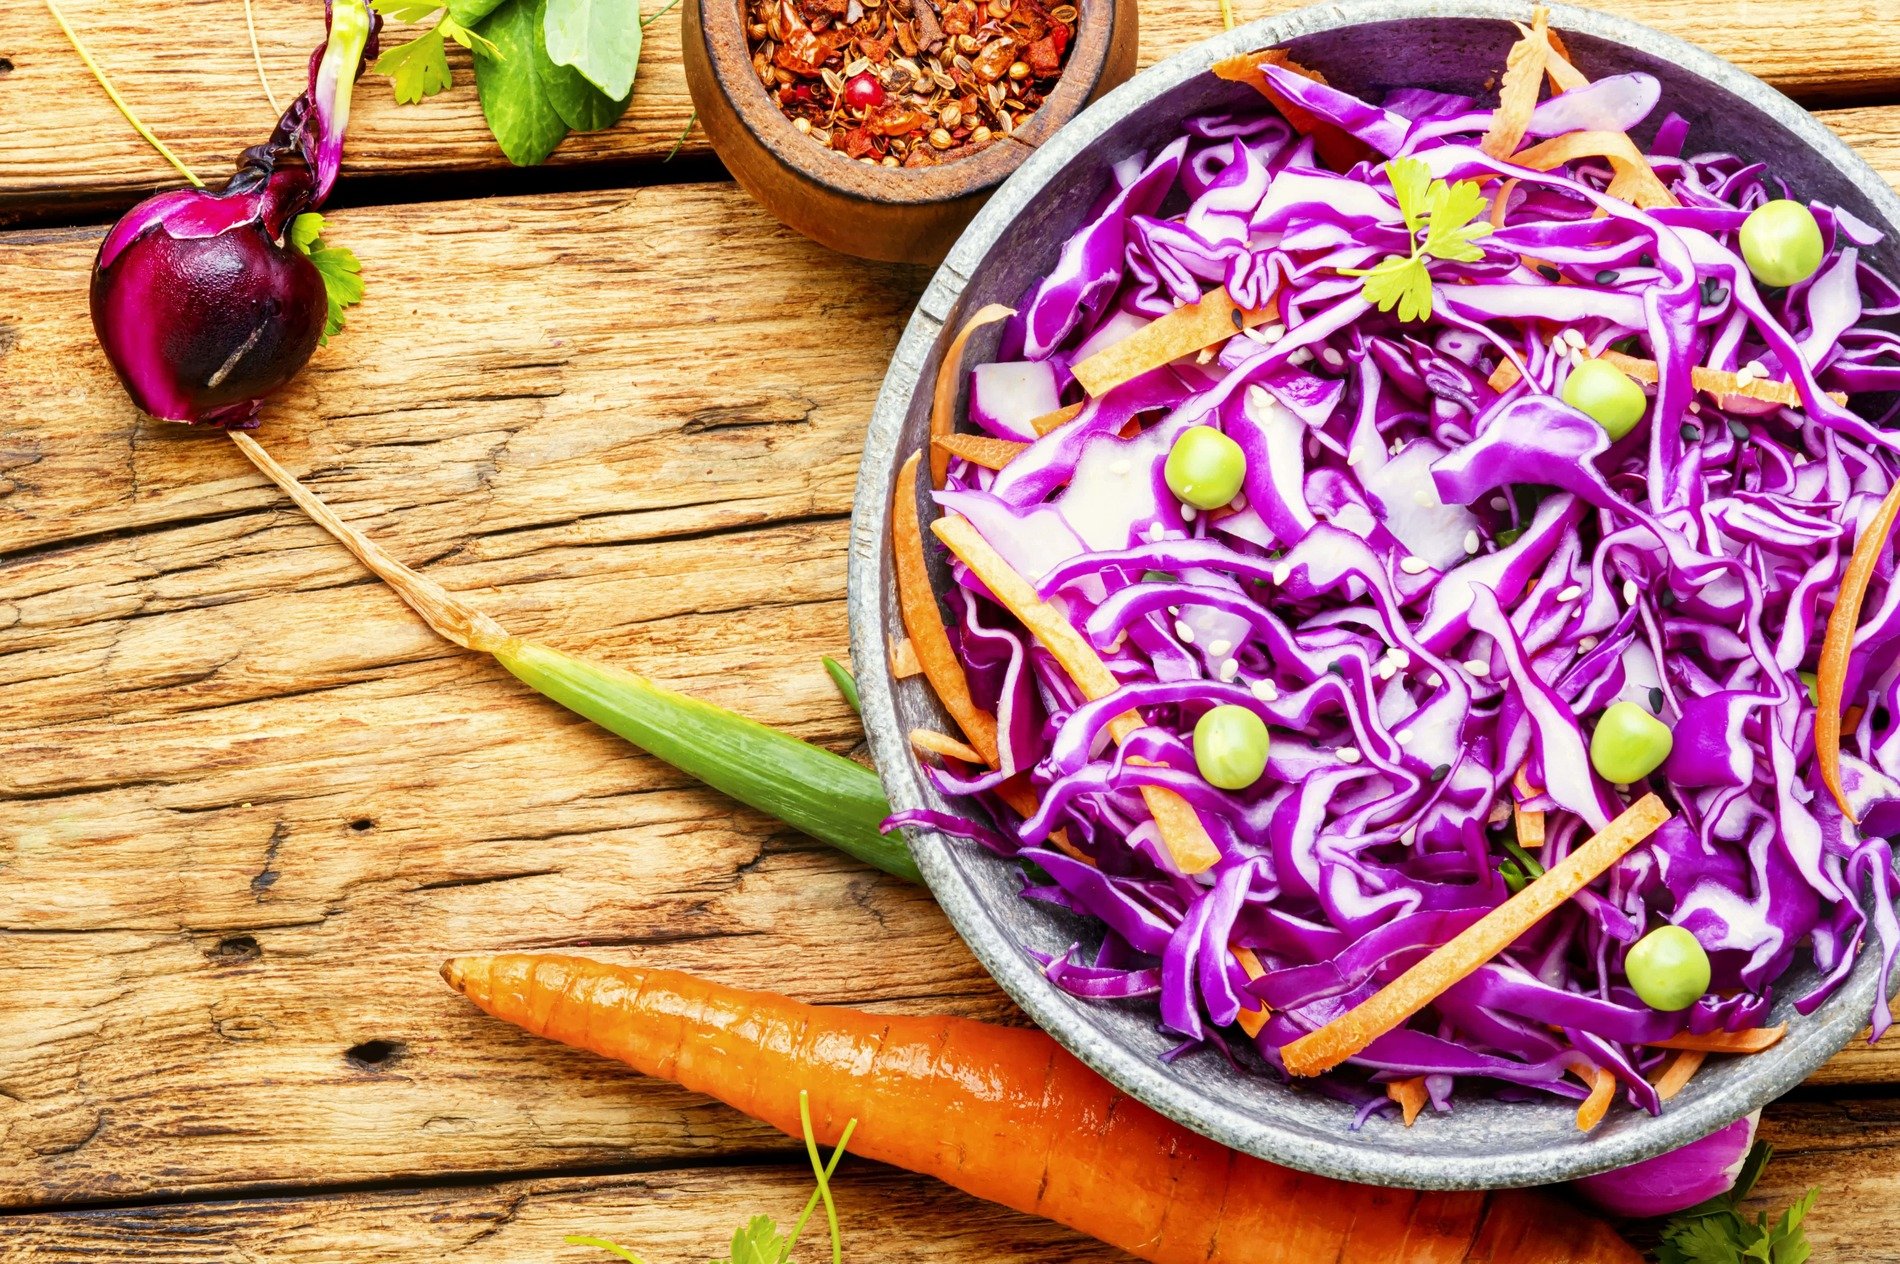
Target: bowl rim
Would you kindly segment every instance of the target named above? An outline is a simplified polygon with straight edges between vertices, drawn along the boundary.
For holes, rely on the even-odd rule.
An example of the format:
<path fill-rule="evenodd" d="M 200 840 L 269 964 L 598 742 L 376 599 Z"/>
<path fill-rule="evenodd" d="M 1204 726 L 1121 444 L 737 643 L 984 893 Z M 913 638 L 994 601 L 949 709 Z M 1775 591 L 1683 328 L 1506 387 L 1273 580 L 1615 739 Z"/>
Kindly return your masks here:
<path fill-rule="evenodd" d="M 744 34 L 743 0 L 702 0 L 697 5 L 700 33 L 715 90 L 725 97 L 740 125 L 775 159 L 805 179 L 825 188 L 896 205 L 928 205 L 960 199 L 1005 181 L 1049 138 L 1086 108 L 1109 67 L 1119 25 L 1132 16 L 1137 0 L 1069 0 L 1078 9 L 1077 32 L 1054 90 L 1021 128 L 973 155 L 923 168 L 869 166 L 826 150 L 797 130 L 790 119 L 769 97 L 753 68 Z"/>
<path fill-rule="evenodd" d="M 1329 1136 L 1241 1110 L 1184 1080 L 1101 1025 L 1099 1008 L 1072 1006 L 998 924 L 950 855 L 958 843 L 933 829 L 908 830 L 921 873 L 960 936 L 1008 995 L 1065 1049 L 1121 1090 L 1153 1110 L 1226 1146 L 1284 1166 L 1350 1181 L 1429 1190 L 1491 1189 L 1564 1181 L 1642 1161 L 1696 1140 L 1749 1114 L 1794 1087 L 1848 1043 L 1865 1024 L 1877 990 L 1877 951 L 1864 946 L 1850 976 L 1828 1001 L 1790 1030 L 1773 1052 L 1750 1060 L 1757 1073 L 1615 1132 L 1592 1134 L 1527 1155 L 1434 1154 L 1426 1143 L 1413 1150 L 1362 1146 L 1349 1131 Z M 891 804 L 899 812 L 931 806 L 897 715 L 884 627 L 892 605 L 885 561 L 898 442 L 915 394 L 945 326 L 958 316 L 959 298 L 983 259 L 1052 178 L 1114 125 L 1227 56 L 1348 27 L 1422 19 L 1525 20 L 1530 0 L 1414 0 L 1397 13 L 1389 0 L 1338 0 L 1277 15 L 1220 34 L 1138 73 L 1065 126 L 1020 167 L 968 226 L 930 281 L 895 351 L 867 432 L 853 511 L 848 596 L 852 658 L 857 668 L 865 732 Z M 1900 198 L 1851 148 L 1784 94 L 1706 50 L 1627 18 L 1550 2 L 1552 27 L 1637 49 L 1742 98 L 1828 161 L 1872 203 L 1891 228 L 1900 228 Z"/>

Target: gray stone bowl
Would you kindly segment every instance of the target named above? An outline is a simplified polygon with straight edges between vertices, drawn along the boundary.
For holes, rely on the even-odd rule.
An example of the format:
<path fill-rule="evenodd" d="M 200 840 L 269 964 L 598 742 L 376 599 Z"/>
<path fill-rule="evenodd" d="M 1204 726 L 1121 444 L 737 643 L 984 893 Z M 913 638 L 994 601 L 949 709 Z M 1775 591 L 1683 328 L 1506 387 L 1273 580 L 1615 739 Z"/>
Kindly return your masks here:
<path fill-rule="evenodd" d="M 1714 1059 L 1659 1118 L 1620 1105 L 1593 1134 L 1578 1133 L 1570 1106 L 1461 1100 L 1449 1116 L 1426 1115 L 1411 1130 L 1380 1117 L 1351 1132 L 1351 1108 L 1268 1077 L 1238 1074 L 1214 1051 L 1163 1064 L 1157 1057 L 1173 1042 L 1157 1032 L 1153 1003 L 1113 1005 L 1077 1001 L 1046 981 L 1025 949 L 1059 952 L 1077 941 L 1093 944 L 1091 927 L 1019 899 L 1015 865 L 930 831 L 915 831 L 911 843 L 934 894 L 976 956 L 1020 1006 L 1078 1058 L 1146 1105 L 1228 1146 L 1290 1167 L 1363 1182 L 1427 1189 L 1489 1188 L 1561 1181 L 1645 1159 L 1700 1137 L 1750 1112 L 1801 1082 L 1866 1023 L 1877 987 L 1872 953 L 1865 953 L 1848 983 L 1814 1014 L 1799 1017 L 1788 1003 L 1810 980 L 1797 971 L 1777 990 L 1790 1034 L 1771 1051 L 1746 1058 Z M 887 645 L 899 635 L 887 527 L 895 469 L 923 441 L 937 364 L 962 315 L 990 302 L 1014 303 L 1051 266 L 1119 158 L 1166 140 L 1190 113 L 1249 98 L 1250 89 L 1218 81 L 1206 70 L 1218 57 L 1280 45 L 1348 91 L 1375 93 L 1409 84 L 1477 94 L 1501 69 L 1514 34 L 1509 19 L 1528 20 L 1530 4 L 1491 0 L 1349 0 L 1304 9 L 1228 32 L 1142 73 L 1060 130 L 998 191 L 936 272 L 894 355 L 867 436 L 855 506 L 849 578 L 851 640 L 870 743 L 894 807 L 974 810 L 940 797 L 918 772 L 904 735 L 915 726 L 950 727 L 921 678 L 897 683 L 889 674 Z M 1689 153 L 1723 149 L 1767 161 L 1801 193 L 1843 205 L 1889 234 L 1874 261 L 1891 275 L 1899 270 L 1900 202 L 1874 172 L 1806 112 L 1763 83 L 1707 52 L 1630 21 L 1558 4 L 1552 18 L 1586 75 L 1647 71 L 1663 83 L 1663 106 L 1691 120 Z"/>

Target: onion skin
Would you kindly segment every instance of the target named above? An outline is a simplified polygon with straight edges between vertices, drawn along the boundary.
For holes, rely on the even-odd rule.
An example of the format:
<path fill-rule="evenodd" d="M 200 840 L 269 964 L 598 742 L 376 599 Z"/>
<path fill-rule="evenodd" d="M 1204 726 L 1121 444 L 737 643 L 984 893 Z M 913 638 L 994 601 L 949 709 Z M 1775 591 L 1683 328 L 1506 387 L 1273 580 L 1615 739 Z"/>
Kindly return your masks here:
<path fill-rule="evenodd" d="M 313 354 L 325 329 L 329 307 L 322 276 L 309 258 L 286 239 L 295 216 L 322 205 L 336 179 L 354 80 L 376 54 L 382 18 L 362 0 L 330 0 L 325 4 L 329 36 L 311 58 L 308 87 L 286 110 L 268 140 L 245 151 L 223 189 L 175 189 L 144 200 L 118 221 L 103 240 L 90 283 L 90 308 L 97 339 L 135 406 L 159 419 L 227 428 L 256 426 L 261 402 L 296 376 Z"/>
<path fill-rule="evenodd" d="M 1752 1145 L 1760 1115 L 1759 1110 L 1697 1141 L 1643 1162 L 1577 1180 L 1573 1187 L 1601 1209 L 1613 1215 L 1640 1218 L 1667 1216 L 1728 1192 L 1734 1186 Z"/>

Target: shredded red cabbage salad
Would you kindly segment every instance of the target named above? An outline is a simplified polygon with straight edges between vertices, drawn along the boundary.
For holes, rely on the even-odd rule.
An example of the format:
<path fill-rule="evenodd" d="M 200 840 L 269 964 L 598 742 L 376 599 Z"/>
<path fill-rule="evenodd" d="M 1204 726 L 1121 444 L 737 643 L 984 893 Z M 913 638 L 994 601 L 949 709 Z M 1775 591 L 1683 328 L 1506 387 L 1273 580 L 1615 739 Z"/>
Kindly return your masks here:
<path fill-rule="evenodd" d="M 1088 999 L 1156 998 L 1161 1025 L 1187 1048 L 1249 1040 L 1277 1068 L 1277 1049 L 1351 1009 L 1653 789 L 1675 814 L 1661 830 L 1501 954 L 1315 1085 L 1372 1113 L 1390 1107 L 1383 1085 L 1421 1075 L 1438 1111 L 1458 1096 L 1584 1098 L 1595 1069 L 1613 1072 L 1625 1101 L 1655 1113 L 1667 1037 L 1762 1027 L 1785 972 L 1810 961 L 1818 978 L 1794 1000 L 1808 1014 L 1842 984 L 1866 939 L 1878 940 L 1883 987 L 1900 945 L 1890 831 L 1900 831 L 1900 589 L 1883 553 L 1847 676 L 1842 777 L 1859 829 L 1819 781 L 1809 681 L 1849 554 L 1900 467 L 1891 392 L 1900 391 L 1900 288 L 1863 261 L 1880 234 L 1841 208 L 1810 203 L 1826 249 L 1818 272 L 1782 289 L 1758 283 L 1738 241 L 1752 209 L 1793 195 L 1766 166 L 1732 154 L 1684 155 L 1688 125 L 1664 118 L 1646 158 L 1680 206 L 1641 209 L 1606 192 L 1616 174 L 1600 156 L 1533 171 L 1480 150 L 1494 110 L 1462 96 L 1398 89 L 1378 106 L 1272 66 L 1271 85 L 1368 155 L 1342 175 L 1267 104 L 1188 119 L 1172 144 L 1117 164 L 1098 205 L 1008 325 L 996 363 L 975 370 L 969 416 L 979 430 L 1027 445 L 997 471 L 957 458 L 935 504 L 966 519 L 1100 653 L 1120 688 L 1094 702 L 960 563 L 947 599 L 952 639 L 977 701 L 997 717 L 998 769 L 930 765 L 940 790 L 977 799 L 993 825 L 927 811 L 894 818 L 971 838 L 1026 863 L 1024 896 L 1099 922 L 1101 946 L 1043 961 L 1052 982 Z M 1368 301 L 1363 272 L 1414 249 L 1389 160 L 1407 158 L 1484 192 L 1474 259 L 1430 259 L 1430 317 L 1408 322 Z M 1221 285 L 1236 307 L 1278 312 L 1207 350 L 1113 386 L 1045 436 L 1030 421 L 1084 395 L 1072 366 Z M 1577 130 L 1626 132 L 1657 106 L 1655 80 L 1624 74 L 1539 104 L 1524 144 Z M 1637 996 L 1625 960 L 1642 935 L 1670 923 L 1691 933 L 1709 958 L 1710 982 L 1685 1009 L 1659 1010 Z M 1217 789 L 1196 765 L 1195 723 L 1220 704 L 1247 708 L 1271 734 L 1264 774 L 1243 790 Z M 1164 467 L 1177 439 L 1197 425 L 1224 432 L 1246 457 L 1240 493 L 1199 513 L 1171 488 Z M 1638 422 L 1623 436 L 1562 398 L 1579 364 L 1613 352 L 1655 364 Z M 1592 736 L 1606 708 L 1632 702 L 1672 733 L 1667 762 L 1634 784 L 1615 784 L 1592 766 Z M 1176 869 L 1138 790 L 1161 785 L 1191 803 L 1220 858 L 1196 875 Z M 1696 389 L 1695 368 L 1791 384 L 1798 407 Z M 1542 847 L 1513 852 L 1513 811 L 1543 815 Z M 996 789 L 1027 781 L 1032 815 L 1011 810 Z M 1118 745 L 1108 722 L 1132 710 L 1146 726 Z"/>

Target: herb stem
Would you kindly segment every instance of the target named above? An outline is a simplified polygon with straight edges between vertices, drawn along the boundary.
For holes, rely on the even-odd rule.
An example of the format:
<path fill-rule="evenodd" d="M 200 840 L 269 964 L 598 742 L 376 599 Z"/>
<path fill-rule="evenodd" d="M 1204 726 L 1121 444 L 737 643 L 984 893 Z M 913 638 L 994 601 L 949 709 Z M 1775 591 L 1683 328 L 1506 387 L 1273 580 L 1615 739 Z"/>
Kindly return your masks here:
<path fill-rule="evenodd" d="M 254 19 L 253 0 L 244 0 L 244 9 L 249 40 L 255 66 L 260 84 L 274 112 L 281 115 L 282 109 L 270 85 L 263 62 Z"/>
<path fill-rule="evenodd" d="M 204 188 L 204 183 L 165 144 L 154 135 L 110 82 L 84 43 L 73 29 L 55 0 L 44 0 L 45 5 L 76 52 L 102 88 L 134 130 L 194 186 Z"/>
<path fill-rule="evenodd" d="M 679 0 L 669 0 L 664 6 L 652 14 L 641 19 L 641 25 L 643 29 L 664 15 L 678 5 Z"/>
<path fill-rule="evenodd" d="M 695 108 L 684 129 L 663 162 L 670 162 L 678 153 L 690 136 L 697 119 L 697 111 Z"/>
<path fill-rule="evenodd" d="M 642 1259 L 627 1249 L 606 1239 L 581 1235 L 567 1235 L 563 1240 L 567 1245 L 586 1246 L 608 1251 L 631 1264 L 646 1264 Z"/>
<path fill-rule="evenodd" d="M 1225 29 L 1230 30 L 1236 26 L 1236 17 L 1233 0 L 1220 0 L 1220 7 L 1223 24 Z"/>
<path fill-rule="evenodd" d="M 808 1156 L 812 1164 L 817 1186 L 795 1224 L 786 1245 L 787 1258 L 821 1199 L 826 1209 L 833 1250 L 833 1264 L 841 1264 L 841 1240 L 839 1224 L 828 1181 L 839 1164 L 857 1124 L 855 1116 L 847 1122 L 828 1162 L 821 1165 L 815 1134 L 811 1121 L 808 1090 L 800 1090 L 800 1115 Z"/>

